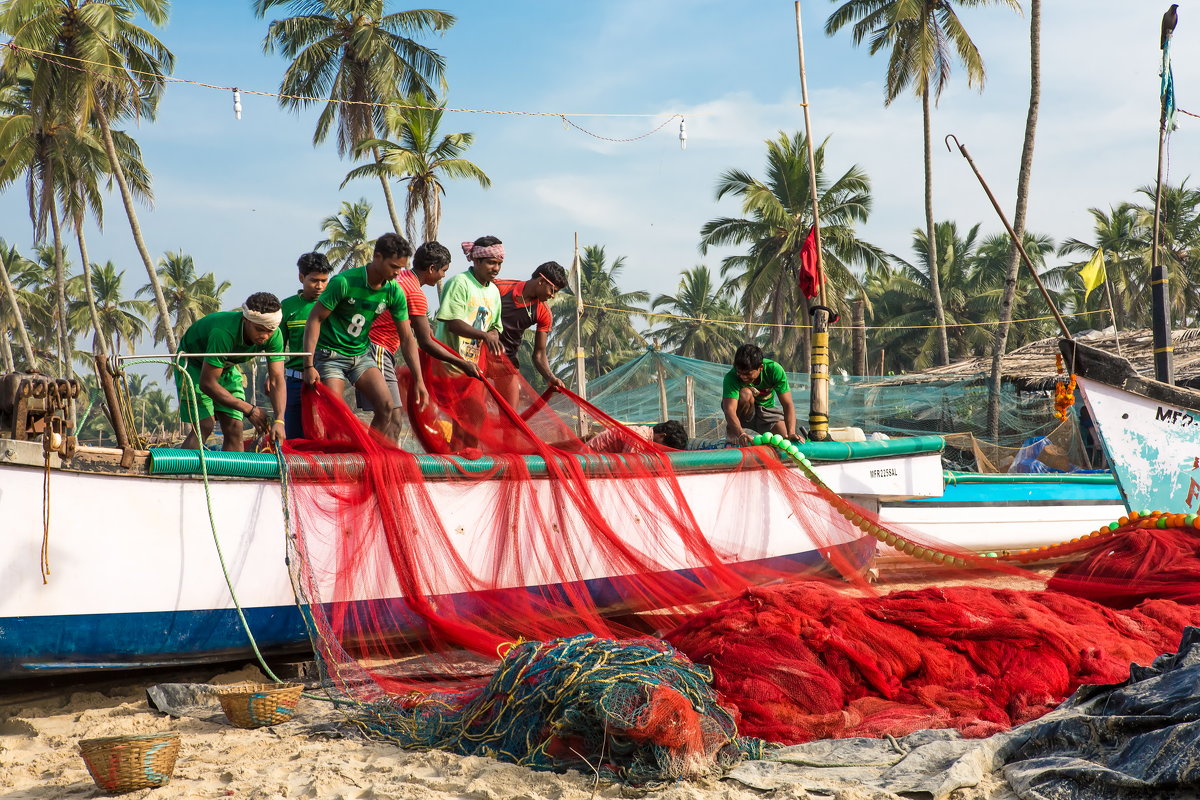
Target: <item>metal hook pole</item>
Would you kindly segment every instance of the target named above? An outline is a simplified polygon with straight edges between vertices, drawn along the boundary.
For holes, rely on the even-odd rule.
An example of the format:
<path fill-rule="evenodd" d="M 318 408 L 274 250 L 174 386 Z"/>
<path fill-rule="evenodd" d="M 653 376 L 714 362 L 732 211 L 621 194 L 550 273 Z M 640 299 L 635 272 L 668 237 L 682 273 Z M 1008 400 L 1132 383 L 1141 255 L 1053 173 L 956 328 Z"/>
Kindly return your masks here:
<path fill-rule="evenodd" d="M 953 152 L 950 142 L 952 140 L 967 161 L 1003 224 L 1013 244 L 1018 251 L 1029 273 L 1045 299 L 1057 322 L 1064 338 L 1069 340 L 1073 338 L 1054 301 L 1042 282 L 1030 257 L 1015 231 L 1012 227 L 987 183 L 966 148 L 952 133 L 944 138 L 948 151 Z"/>

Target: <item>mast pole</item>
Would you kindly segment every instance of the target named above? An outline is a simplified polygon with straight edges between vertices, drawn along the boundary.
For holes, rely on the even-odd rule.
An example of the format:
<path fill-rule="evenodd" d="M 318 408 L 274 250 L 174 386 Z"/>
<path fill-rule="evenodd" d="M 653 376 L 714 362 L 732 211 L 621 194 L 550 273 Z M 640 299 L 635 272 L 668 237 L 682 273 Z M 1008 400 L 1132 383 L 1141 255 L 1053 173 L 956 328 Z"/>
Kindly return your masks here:
<path fill-rule="evenodd" d="M 817 442 L 829 439 L 829 360 L 828 327 L 831 313 L 827 303 L 827 292 L 821 255 L 822 249 L 815 155 L 815 145 L 812 130 L 803 41 L 800 0 L 794 0 L 800 79 L 809 171 L 810 197 L 812 208 L 813 230 L 818 258 L 818 304 L 810 309 L 812 320 L 812 340 L 810 364 L 810 392 L 809 437 Z"/>
<path fill-rule="evenodd" d="M 1160 112 L 1154 217 L 1152 227 L 1152 257 L 1151 272 L 1153 348 L 1156 380 L 1174 385 L 1173 364 L 1173 352 L 1169 303 L 1169 284 L 1166 270 L 1162 262 L 1160 245 L 1161 231 L 1161 210 L 1164 176 L 1164 159 L 1168 129 L 1168 94 L 1173 91 L 1170 72 L 1170 43 L 1173 33 L 1173 25 L 1169 30 L 1165 24 L 1161 43 L 1163 55 L 1162 70 L 1163 90 L 1160 94 Z"/>

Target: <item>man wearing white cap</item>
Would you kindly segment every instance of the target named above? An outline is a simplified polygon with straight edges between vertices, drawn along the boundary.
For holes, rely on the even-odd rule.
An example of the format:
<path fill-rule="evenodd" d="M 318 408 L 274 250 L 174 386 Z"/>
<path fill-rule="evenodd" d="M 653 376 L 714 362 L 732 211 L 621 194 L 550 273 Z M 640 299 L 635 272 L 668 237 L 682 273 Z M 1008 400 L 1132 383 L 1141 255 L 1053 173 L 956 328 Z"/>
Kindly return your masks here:
<path fill-rule="evenodd" d="M 191 425 L 199 418 L 199 437 L 195 426 L 183 444 L 183 448 L 198 449 L 214 430 L 214 416 L 221 426 L 225 451 L 243 451 L 243 418 L 248 420 L 260 433 L 269 430 L 276 441 L 284 439 L 283 417 L 286 406 L 286 385 L 284 373 L 284 355 L 268 355 L 268 386 L 273 415 L 246 401 L 240 364 L 250 360 L 256 353 L 275 354 L 284 352 L 284 341 L 280 326 L 282 315 L 280 300 L 273 294 L 262 292 L 250 295 L 240 311 L 216 312 L 199 319 L 188 328 L 180 342 L 180 353 L 206 354 L 202 357 L 182 359 L 189 381 L 177 369 L 175 376 L 179 394 L 181 420 Z"/>

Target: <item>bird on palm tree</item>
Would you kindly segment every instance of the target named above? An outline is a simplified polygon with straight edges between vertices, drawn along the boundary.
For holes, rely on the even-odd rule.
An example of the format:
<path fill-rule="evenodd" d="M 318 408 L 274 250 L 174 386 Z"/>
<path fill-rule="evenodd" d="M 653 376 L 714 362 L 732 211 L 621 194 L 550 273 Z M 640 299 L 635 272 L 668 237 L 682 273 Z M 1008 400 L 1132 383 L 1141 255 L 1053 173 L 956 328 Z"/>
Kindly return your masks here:
<path fill-rule="evenodd" d="M 356 156 L 379 155 L 377 160 L 351 170 L 343 181 L 342 188 L 352 179 L 367 176 L 394 178 L 407 185 L 404 222 L 406 235 L 410 241 L 416 241 L 416 218 L 419 212 L 423 217 L 421 241 L 436 241 L 441 217 L 441 197 L 445 191 L 441 178 L 475 180 L 483 189 L 491 186 L 490 178 L 476 164 L 460 156 L 473 144 L 473 133 L 451 133 L 439 137 L 439 128 L 445 104 L 432 105 L 424 96 L 419 94 L 400 99 L 401 108 L 388 108 L 384 116 L 384 128 L 393 139 L 371 138 L 359 142 L 354 150 Z"/>
<path fill-rule="evenodd" d="M 373 252 L 373 241 L 368 232 L 368 222 L 372 207 L 364 198 L 355 203 L 343 202 L 339 212 L 322 220 L 321 227 L 327 237 L 314 245 L 314 250 L 325 254 L 329 261 L 340 271 L 365 265 L 371 260 Z"/>
<path fill-rule="evenodd" d="M 744 340 L 736 308 L 732 301 L 732 288 L 727 284 L 716 285 L 712 273 L 706 265 L 699 265 L 683 272 L 676 295 L 658 295 L 652 302 L 650 309 L 667 311 L 671 316 L 661 320 L 661 326 L 651 333 L 662 348 L 671 350 L 679 355 L 719 363 L 727 363 Z"/>
<path fill-rule="evenodd" d="M 155 343 L 163 342 L 170 332 L 177 341 L 195 321 L 206 315 L 220 310 L 222 294 L 232 285 L 227 280 L 218 284 L 212 272 L 197 275 L 193 259 L 190 255 L 180 252 L 167 252 L 161 260 L 155 274 L 161 282 L 169 311 L 169 316 L 165 318 L 156 315 L 153 325 L 153 335 Z M 147 284 L 136 292 L 138 297 L 151 293 L 152 287 Z"/>
<path fill-rule="evenodd" d="M 716 199 L 730 196 L 742 199 L 742 218 L 718 217 L 701 226 L 701 253 L 715 246 L 745 247 L 747 251 L 723 259 L 721 273 L 740 295 L 740 304 L 747 323 L 746 341 L 754 338 L 752 320 L 768 322 L 768 348 L 782 359 L 808 363 L 800 351 L 805 349 L 807 327 L 788 327 L 808 321 L 796 318 L 797 310 L 808 306 L 796 283 L 802 245 L 813 222 L 806 137 L 799 133 L 789 136 L 781 131 L 777 138 L 767 141 L 766 177 L 760 180 L 741 170 L 730 170 L 719 176 Z M 882 250 L 858 238 L 856 228 L 868 219 L 871 207 L 870 179 L 862 169 L 853 165 L 832 182 L 825 173 L 825 142 L 813 153 L 821 218 L 822 262 L 835 311 L 846 312 L 844 297 L 861 293 L 861 286 L 853 268 L 871 266 L 884 260 Z"/>
<path fill-rule="evenodd" d="M 151 257 L 143 239 L 134 204 L 135 191 L 128 182 L 111 122 L 128 118 L 153 119 L 167 76 L 173 66 L 173 55 L 151 32 L 133 22 L 140 15 L 153 25 L 165 25 L 169 0 L 29 0 L 0 6 L 0 30 L 12 36 L 13 47 L 4 52 L 3 72 L 8 75 L 28 74 L 31 80 L 30 113 L 41 129 L 66 122 L 78 131 L 95 122 L 108 160 L 110 173 L 118 187 L 136 246 L 144 264 L 160 317 L 169 314 Z M 37 58 L 34 51 L 65 56 L 63 61 Z M 87 70 L 76 69 L 73 58 L 90 62 Z M 176 345 L 172 331 L 166 330 L 167 342 L 173 353 Z"/>
<path fill-rule="evenodd" d="M 846 0 L 842 3 L 826 21 L 825 31 L 830 36 L 853 22 L 852 37 L 855 46 L 869 40 L 870 55 L 890 49 L 885 86 L 885 105 L 889 105 L 910 87 L 921 99 L 924 141 L 926 240 L 936 251 L 932 191 L 931 99 L 935 105 L 949 79 L 952 62 L 957 58 L 965 69 L 969 86 L 982 89 L 986 76 L 982 58 L 955 11 L 955 6 L 976 7 L 997 4 L 1020 10 L 1019 0 Z M 930 272 L 930 288 L 938 331 L 939 362 L 949 363 L 949 348 L 944 307 L 938 274 L 936 270 Z M 930 261 L 939 261 L 935 250 Z"/>
<path fill-rule="evenodd" d="M 280 106 L 298 111 L 318 102 L 322 104 L 312 144 L 322 144 L 336 124 L 337 152 L 343 157 L 351 154 L 357 144 L 386 129 L 381 98 L 420 93 L 432 97 L 444 89 L 444 59 L 435 51 L 417 42 L 415 36 L 446 31 L 455 23 L 454 15 L 426 8 L 386 14 L 383 0 L 255 0 L 254 11 L 261 19 L 272 9 L 281 6 L 296 16 L 270 22 L 263 46 L 266 53 L 278 52 L 291 61 L 280 84 Z M 379 176 L 395 231 L 400 234 L 401 228 L 387 177 Z M 376 163 L 380 160 L 378 152 L 371 152 Z"/>
<path fill-rule="evenodd" d="M 622 291 L 616 280 L 625 267 L 625 256 L 618 256 L 609 265 L 604 246 L 591 245 L 585 247 L 580 262 L 580 293 L 576 295 L 559 295 L 557 302 L 564 322 L 555 338 L 554 362 L 558 371 L 563 367 L 574 367 L 574 359 L 568 355 L 574 348 L 576 324 L 576 302 L 583 305 L 579 328 L 581 342 L 586 354 L 585 369 L 592 377 L 603 373 L 628 359 L 639 345 L 644 347 L 647 341 L 633 326 L 631 317 L 645 314 L 646 309 L 641 305 L 650 299 L 646 291 Z"/>

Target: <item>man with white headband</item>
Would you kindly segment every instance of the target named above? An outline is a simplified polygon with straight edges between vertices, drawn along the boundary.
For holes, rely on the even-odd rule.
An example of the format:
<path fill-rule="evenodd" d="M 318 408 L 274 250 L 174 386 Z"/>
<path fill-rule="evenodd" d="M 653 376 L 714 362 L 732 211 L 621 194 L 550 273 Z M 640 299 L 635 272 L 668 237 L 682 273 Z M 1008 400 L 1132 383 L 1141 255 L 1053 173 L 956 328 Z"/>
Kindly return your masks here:
<path fill-rule="evenodd" d="M 282 312 L 280 302 L 274 294 L 259 292 L 248 297 L 241 311 L 216 312 L 199 319 L 188 328 L 180 342 L 179 354 L 204 354 L 204 357 L 182 358 L 190 383 L 178 369 L 175 374 L 180 401 L 181 420 L 194 426 L 183 444 L 183 448 L 198 449 L 214 430 L 214 415 L 224 435 L 223 451 L 244 451 L 243 419 L 247 420 L 260 432 L 270 431 L 276 442 L 284 438 L 284 411 L 286 407 L 286 390 L 283 355 L 273 355 L 284 352 L 284 340 L 280 327 Z M 256 353 L 268 354 L 268 386 L 273 415 L 246 401 L 240 365 L 252 359 Z M 198 417 L 199 431 L 194 425 Z"/>
<path fill-rule="evenodd" d="M 480 349 L 485 346 L 495 355 L 503 354 L 503 346 L 500 339 L 502 329 L 500 292 L 494 281 L 501 269 L 504 259 L 503 243 L 494 236 L 483 236 L 473 242 L 463 242 L 461 246 L 472 266 L 469 270 L 454 276 L 444 287 L 437 316 L 439 327 L 438 338 L 471 362 L 478 363 Z"/>

